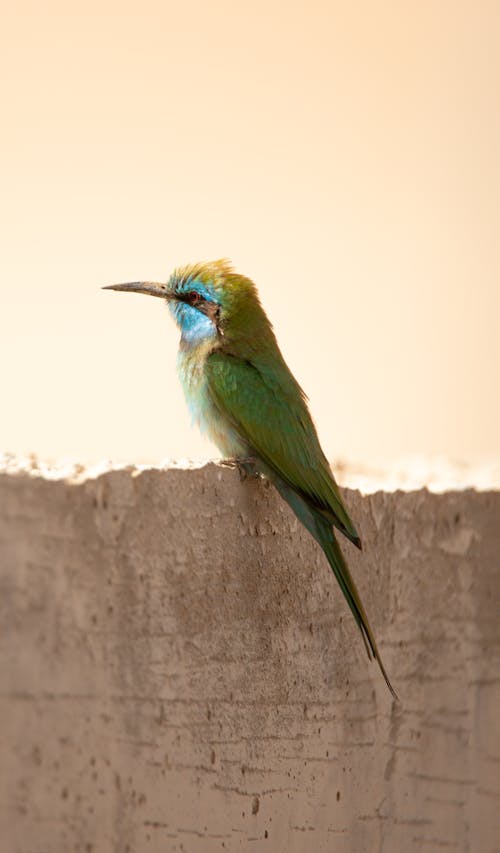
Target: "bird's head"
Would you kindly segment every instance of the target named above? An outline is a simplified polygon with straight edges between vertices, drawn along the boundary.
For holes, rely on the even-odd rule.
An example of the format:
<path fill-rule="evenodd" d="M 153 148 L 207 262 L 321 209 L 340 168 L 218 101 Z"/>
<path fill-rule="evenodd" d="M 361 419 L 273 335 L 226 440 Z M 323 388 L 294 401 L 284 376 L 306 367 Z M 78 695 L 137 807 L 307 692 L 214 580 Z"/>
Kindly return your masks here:
<path fill-rule="evenodd" d="M 240 336 L 246 337 L 256 331 L 256 325 L 270 325 L 260 304 L 255 286 L 251 280 L 234 272 L 228 260 L 219 260 L 212 262 L 196 264 L 175 269 L 166 284 L 154 282 L 137 282 L 111 285 L 103 289 L 110 289 L 128 292 L 136 292 L 161 298 L 166 301 L 171 312 L 181 331 L 181 343 L 185 346 L 193 346 L 204 340 Z"/>

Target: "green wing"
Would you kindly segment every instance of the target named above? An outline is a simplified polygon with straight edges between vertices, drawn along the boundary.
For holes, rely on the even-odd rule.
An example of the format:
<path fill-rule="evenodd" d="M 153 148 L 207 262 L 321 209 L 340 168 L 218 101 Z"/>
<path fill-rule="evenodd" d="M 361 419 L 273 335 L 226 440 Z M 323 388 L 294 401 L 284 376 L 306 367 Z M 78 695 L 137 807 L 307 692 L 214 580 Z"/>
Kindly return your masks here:
<path fill-rule="evenodd" d="M 314 425 L 300 389 L 284 363 L 275 369 L 264 372 L 253 364 L 217 350 L 206 361 L 208 391 L 214 405 L 262 460 L 269 469 L 277 474 L 291 487 L 299 493 L 308 504 L 318 511 L 360 548 L 360 539 L 345 507 L 327 461 L 321 449 Z"/>

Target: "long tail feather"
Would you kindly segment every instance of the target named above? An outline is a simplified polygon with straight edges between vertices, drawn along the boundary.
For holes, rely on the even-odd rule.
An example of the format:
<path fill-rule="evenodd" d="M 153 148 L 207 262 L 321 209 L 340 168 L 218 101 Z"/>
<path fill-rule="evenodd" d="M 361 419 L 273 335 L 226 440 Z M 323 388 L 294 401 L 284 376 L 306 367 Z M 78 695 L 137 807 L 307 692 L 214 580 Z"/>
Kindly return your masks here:
<path fill-rule="evenodd" d="M 375 658 L 387 685 L 393 697 L 400 700 L 389 679 L 384 666 L 368 619 L 355 584 L 334 533 L 331 525 L 319 512 L 315 512 L 291 487 L 280 478 L 274 476 L 273 480 L 282 497 L 286 500 L 302 523 L 306 527 L 322 548 L 332 569 L 361 633 L 369 659 Z"/>
<path fill-rule="evenodd" d="M 387 685 L 393 697 L 398 701 L 399 698 L 389 679 L 382 660 L 369 622 L 354 582 L 339 545 L 331 528 L 329 527 L 318 530 L 318 540 L 321 545 L 349 606 L 362 635 L 369 658 L 375 658 Z"/>

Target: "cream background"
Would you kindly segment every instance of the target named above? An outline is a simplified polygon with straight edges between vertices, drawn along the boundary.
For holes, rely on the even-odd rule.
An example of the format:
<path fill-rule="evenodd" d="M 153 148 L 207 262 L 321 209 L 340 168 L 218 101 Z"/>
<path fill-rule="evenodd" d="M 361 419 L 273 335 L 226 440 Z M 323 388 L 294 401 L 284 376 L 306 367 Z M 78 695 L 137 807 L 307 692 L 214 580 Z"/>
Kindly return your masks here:
<path fill-rule="evenodd" d="M 496 2 L 294 2 L 98 3 L 7 3 L 2 12 L 0 67 L 2 141 L 0 211 L 1 412 L 0 448 L 50 457 L 70 455 L 89 461 L 105 456 L 151 462 L 165 457 L 215 455 L 213 450 L 190 426 L 175 373 L 176 330 L 156 300 L 100 291 L 100 285 L 143 278 L 165 279 L 174 265 L 226 255 L 257 283 L 289 363 L 307 392 L 327 455 L 366 463 L 418 452 L 472 460 L 500 454 L 499 354 L 500 114 L 500 4 Z"/>

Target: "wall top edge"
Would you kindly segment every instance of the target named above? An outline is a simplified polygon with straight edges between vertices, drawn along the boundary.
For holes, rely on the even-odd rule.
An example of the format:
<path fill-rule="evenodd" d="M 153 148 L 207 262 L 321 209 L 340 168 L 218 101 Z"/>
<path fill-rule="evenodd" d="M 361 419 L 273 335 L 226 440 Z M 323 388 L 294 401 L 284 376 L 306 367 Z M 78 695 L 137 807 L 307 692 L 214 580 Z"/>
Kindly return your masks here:
<path fill-rule="evenodd" d="M 426 489 L 434 493 L 472 489 L 479 491 L 500 491 L 500 460 L 488 460 L 479 464 L 459 463 L 440 457 L 412 457 L 395 463 L 383 464 L 370 468 L 342 462 L 334 465 L 335 477 L 343 487 L 357 490 L 363 494 L 370 494 L 378 491 L 393 492 L 398 490 L 408 492 Z M 92 464 L 81 463 L 72 459 L 62 459 L 55 461 L 45 461 L 32 454 L 26 456 L 0 451 L 0 475 L 14 476 L 19 475 L 42 478 L 48 480 L 62 480 L 75 484 L 85 482 L 115 471 L 127 471 L 134 477 L 148 471 L 193 471 L 212 467 L 221 479 L 222 472 L 230 472 L 231 466 L 219 459 L 196 460 L 184 458 L 175 460 L 167 459 L 157 464 L 132 464 L 105 460 Z"/>

